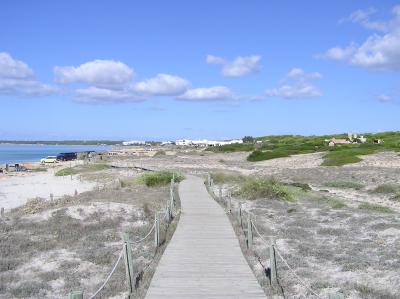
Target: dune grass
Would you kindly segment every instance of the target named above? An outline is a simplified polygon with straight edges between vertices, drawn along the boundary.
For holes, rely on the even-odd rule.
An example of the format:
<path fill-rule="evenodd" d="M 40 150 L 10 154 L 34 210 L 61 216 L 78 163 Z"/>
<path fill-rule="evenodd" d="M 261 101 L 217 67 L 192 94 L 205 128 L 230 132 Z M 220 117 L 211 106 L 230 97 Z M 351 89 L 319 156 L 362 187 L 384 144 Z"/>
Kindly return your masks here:
<path fill-rule="evenodd" d="M 377 204 L 364 203 L 360 204 L 358 208 L 364 210 L 372 211 L 373 212 L 388 213 L 392 213 L 394 212 L 391 208 L 379 205 Z"/>
<path fill-rule="evenodd" d="M 327 153 L 323 158 L 322 166 L 340 166 L 359 162 L 362 160 L 359 156 L 368 155 L 380 151 L 388 150 L 393 151 L 400 151 L 400 132 L 386 132 L 375 134 L 363 134 L 367 139 L 367 143 L 361 144 L 353 144 L 341 145 L 333 147 L 328 147 L 325 140 L 332 138 L 343 139 L 347 138 L 347 134 L 316 136 L 283 135 L 277 136 L 267 136 L 255 138 L 256 141 L 262 141 L 261 145 L 253 144 L 254 149 L 246 160 L 253 162 L 273 159 L 277 158 L 286 157 L 297 154 L 302 154 L 327 151 Z M 373 144 L 373 139 L 382 139 L 385 141 L 380 144 Z"/>
<path fill-rule="evenodd" d="M 216 173 L 211 173 L 211 177 L 215 183 L 219 184 L 228 183 L 235 183 L 243 181 L 244 177 L 244 176 L 241 175 L 236 173 L 230 172 L 214 172 Z"/>
<path fill-rule="evenodd" d="M 66 176 L 78 174 L 79 172 L 76 168 L 68 167 L 69 168 L 65 168 L 60 170 L 55 173 L 55 176 Z"/>
<path fill-rule="evenodd" d="M 400 193 L 400 185 L 392 184 L 384 184 L 377 186 L 373 191 L 374 193 L 389 194 L 393 193 L 395 194 Z"/>
<path fill-rule="evenodd" d="M 325 184 L 326 187 L 343 188 L 353 189 L 357 190 L 361 190 L 364 186 L 364 185 L 359 183 L 348 181 L 333 181 Z"/>
<path fill-rule="evenodd" d="M 152 172 L 146 173 L 138 177 L 138 182 L 144 184 L 149 187 L 152 187 L 166 185 L 170 183 L 172 178 L 174 177 L 175 181 L 175 182 L 179 182 L 183 180 L 184 176 L 181 174 L 175 172 L 167 171 L 160 171 L 156 172 Z"/>
<path fill-rule="evenodd" d="M 266 179 L 250 177 L 245 179 L 241 185 L 239 190 L 235 194 L 250 200 L 261 198 L 278 199 L 288 201 L 292 201 L 294 200 L 293 196 L 288 187 L 272 179 Z"/>
<path fill-rule="evenodd" d="M 346 204 L 340 199 L 335 197 L 331 197 L 325 196 L 319 199 L 321 200 L 321 201 L 326 203 L 332 207 L 334 209 L 340 209 L 346 207 Z"/>

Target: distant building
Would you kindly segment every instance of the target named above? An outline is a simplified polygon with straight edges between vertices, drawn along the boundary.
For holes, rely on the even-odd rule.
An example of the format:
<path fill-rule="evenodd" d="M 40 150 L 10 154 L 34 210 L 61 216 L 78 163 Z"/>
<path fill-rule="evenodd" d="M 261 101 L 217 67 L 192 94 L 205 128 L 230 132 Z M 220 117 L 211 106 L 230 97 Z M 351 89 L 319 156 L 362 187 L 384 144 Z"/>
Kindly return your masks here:
<path fill-rule="evenodd" d="M 205 140 L 207 139 L 201 140 L 189 140 L 183 139 L 181 140 L 177 140 L 176 139 L 175 144 L 179 146 L 193 146 L 200 147 L 217 146 L 221 146 L 231 144 L 242 144 L 244 140 L 240 139 L 231 140 L 223 141 L 219 141 Z"/>
<path fill-rule="evenodd" d="M 123 147 L 124 146 L 137 145 L 146 145 L 146 142 L 144 141 L 126 141 L 122 142 Z"/>

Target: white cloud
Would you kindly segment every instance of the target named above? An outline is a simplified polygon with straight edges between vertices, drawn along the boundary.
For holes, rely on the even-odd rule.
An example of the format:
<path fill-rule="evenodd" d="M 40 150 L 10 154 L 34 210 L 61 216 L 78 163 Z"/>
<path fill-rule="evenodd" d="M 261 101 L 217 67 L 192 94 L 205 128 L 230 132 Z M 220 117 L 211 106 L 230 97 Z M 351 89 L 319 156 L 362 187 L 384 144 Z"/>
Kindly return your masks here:
<path fill-rule="evenodd" d="M 173 95 L 179 95 L 185 92 L 190 85 L 188 81 L 180 77 L 167 74 L 158 74 L 154 77 L 135 84 L 134 89 L 138 92 L 150 95 L 162 96 Z"/>
<path fill-rule="evenodd" d="M 378 101 L 383 102 L 389 102 L 394 99 L 390 96 L 385 94 L 381 94 L 376 97 Z"/>
<path fill-rule="evenodd" d="M 279 97 L 287 99 L 296 99 L 307 98 L 320 97 L 322 94 L 320 90 L 315 86 L 311 82 L 311 80 L 323 78 L 321 74 L 317 72 L 307 73 L 303 70 L 299 68 L 294 68 L 288 72 L 288 73 L 282 81 L 280 86 L 270 89 L 266 90 L 265 95 L 268 97 Z"/>
<path fill-rule="evenodd" d="M 335 47 L 327 50 L 323 56 L 327 58 L 341 61 L 345 61 L 353 65 L 375 70 L 392 70 L 396 71 L 400 70 L 400 6 L 395 6 L 392 10 L 393 18 L 386 22 L 373 22 L 369 20 L 369 16 L 373 13 L 371 12 L 357 11 L 349 17 L 351 21 L 359 23 L 369 29 L 382 31 L 384 33 L 374 33 L 367 38 L 363 43 L 359 45 L 354 42 L 345 47 Z"/>
<path fill-rule="evenodd" d="M 225 59 L 220 57 L 211 55 L 207 55 L 206 60 L 207 63 L 210 64 L 224 64 L 226 63 Z"/>
<path fill-rule="evenodd" d="M 238 56 L 232 61 L 228 61 L 221 57 L 211 55 L 207 55 L 206 62 L 209 64 L 219 64 L 223 65 L 222 71 L 222 75 L 229 77 L 239 77 L 249 75 L 260 71 L 261 67 L 260 64 L 261 56 L 257 55 L 248 56 L 244 57 Z"/>
<path fill-rule="evenodd" d="M 15 59 L 9 54 L 1 51 L 0 56 L 0 95 L 32 96 L 38 96 L 47 95 L 56 91 L 54 87 L 44 84 L 40 82 L 35 78 L 33 70 L 29 66 L 23 62 Z"/>
<path fill-rule="evenodd" d="M 238 96 L 234 92 L 228 88 L 224 86 L 213 86 L 215 87 L 189 89 L 183 94 L 177 97 L 178 100 L 192 101 L 203 102 L 217 102 L 219 101 L 226 102 L 238 100 Z"/>
<path fill-rule="evenodd" d="M 370 16 L 371 16 L 377 12 L 374 8 L 369 8 L 365 10 L 359 10 L 355 11 L 348 16 L 349 17 L 344 18 L 339 21 L 340 25 L 342 23 L 348 22 L 357 23 L 368 29 L 370 29 L 380 31 L 387 31 L 389 26 L 390 26 L 390 23 L 381 21 L 371 21 Z"/>
<path fill-rule="evenodd" d="M 92 86 L 90 87 L 76 90 L 75 93 L 78 102 L 87 103 L 105 103 L 128 102 L 134 102 L 143 101 L 144 98 L 136 94 L 130 90 L 123 89 L 119 90 L 102 88 L 94 87 Z"/>
<path fill-rule="evenodd" d="M 82 83 L 86 83 L 98 87 L 107 87 L 109 88 L 121 86 L 128 84 L 134 78 L 134 71 L 124 63 L 118 61 L 108 60 L 96 60 L 87 62 L 77 67 L 68 66 L 64 67 L 56 66 L 54 70 L 56 82 L 64 84 L 79 82 Z"/>

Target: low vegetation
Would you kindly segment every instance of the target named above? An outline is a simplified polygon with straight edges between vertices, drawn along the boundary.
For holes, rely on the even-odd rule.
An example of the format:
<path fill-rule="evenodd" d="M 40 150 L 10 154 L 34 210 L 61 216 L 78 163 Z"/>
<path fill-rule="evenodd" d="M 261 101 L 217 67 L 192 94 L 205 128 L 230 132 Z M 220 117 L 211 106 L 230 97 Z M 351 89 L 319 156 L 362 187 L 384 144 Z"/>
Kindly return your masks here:
<path fill-rule="evenodd" d="M 175 180 L 175 182 L 179 182 L 183 180 L 184 179 L 183 175 L 180 174 L 175 172 L 165 171 L 160 171 L 158 172 L 152 172 L 146 173 L 138 177 L 138 181 L 145 184 L 146 186 L 150 187 L 166 185 L 170 183 L 173 177 Z"/>
<path fill-rule="evenodd" d="M 253 144 L 249 144 L 243 143 L 245 144 L 231 144 L 220 146 L 211 147 L 207 148 L 207 151 L 218 152 L 246 152 L 254 150 L 254 146 Z"/>
<path fill-rule="evenodd" d="M 211 174 L 211 177 L 215 183 L 219 184 L 228 183 L 239 182 L 243 181 L 244 177 L 244 176 L 241 175 L 236 173 L 224 172 L 217 172 Z"/>
<path fill-rule="evenodd" d="M 28 171 L 33 172 L 47 172 L 47 168 L 45 167 L 35 167 L 33 168 L 29 168 Z"/>
<path fill-rule="evenodd" d="M 333 137 L 340 139 L 347 138 L 346 134 L 316 136 L 283 135 L 277 136 L 267 136 L 255 138 L 253 143 L 249 143 L 238 145 L 233 145 L 216 148 L 212 151 L 228 152 L 239 151 L 252 151 L 247 159 L 252 162 L 267 160 L 284 157 L 288 157 L 292 155 L 320 152 L 328 152 L 323 158 L 322 166 L 340 166 L 359 162 L 363 159 L 359 157 L 363 155 L 368 155 L 378 151 L 390 150 L 393 151 L 400 151 L 400 132 L 387 132 L 375 134 L 364 134 L 368 141 L 363 144 L 351 144 L 332 147 L 327 146 L 325 140 L 329 139 Z M 373 139 L 381 139 L 385 141 L 380 144 L 374 144 Z"/>
<path fill-rule="evenodd" d="M 277 199 L 288 201 L 292 201 L 293 197 L 287 186 L 284 185 L 272 179 L 264 179 L 251 177 L 245 179 L 240 188 L 236 193 L 236 195 L 243 197 L 247 199 L 252 200 L 260 198 L 264 198 Z"/>
<path fill-rule="evenodd" d="M 111 166 L 107 164 L 103 163 L 96 163 L 92 164 L 79 165 L 72 167 L 64 168 L 60 170 L 55 173 L 55 176 L 64 176 L 73 175 L 81 173 L 96 171 L 100 171 L 105 170 L 111 168 Z"/>
<path fill-rule="evenodd" d="M 68 167 L 69 168 L 65 168 L 60 170 L 55 173 L 55 176 L 66 176 L 78 174 L 79 172 L 78 170 L 74 168 Z"/>
<path fill-rule="evenodd" d="M 374 193 L 389 194 L 396 194 L 400 193 L 400 187 L 399 185 L 391 184 L 384 184 L 377 186 L 373 191 Z"/>
<path fill-rule="evenodd" d="M 363 160 L 359 157 L 362 155 L 368 155 L 376 152 L 377 148 L 372 147 L 367 145 L 347 145 L 349 146 L 344 146 L 333 149 L 332 148 L 330 152 L 323 156 L 324 162 L 320 165 L 325 166 L 342 166 L 348 164 L 357 163 Z"/>
<path fill-rule="evenodd" d="M 346 204 L 341 200 L 335 197 L 331 197 L 325 196 L 320 199 L 320 200 L 325 203 L 326 203 L 332 207 L 334 209 L 340 209 L 346 207 Z"/>
<path fill-rule="evenodd" d="M 329 187 L 340 188 L 346 188 L 350 189 L 361 190 L 364 186 L 364 185 L 359 183 L 348 181 L 333 181 L 325 184 L 325 186 Z"/>
<path fill-rule="evenodd" d="M 359 205 L 359 209 L 373 211 L 373 212 L 388 213 L 392 213 L 394 212 L 391 208 L 383 206 L 376 204 L 367 203 L 363 203 Z"/>

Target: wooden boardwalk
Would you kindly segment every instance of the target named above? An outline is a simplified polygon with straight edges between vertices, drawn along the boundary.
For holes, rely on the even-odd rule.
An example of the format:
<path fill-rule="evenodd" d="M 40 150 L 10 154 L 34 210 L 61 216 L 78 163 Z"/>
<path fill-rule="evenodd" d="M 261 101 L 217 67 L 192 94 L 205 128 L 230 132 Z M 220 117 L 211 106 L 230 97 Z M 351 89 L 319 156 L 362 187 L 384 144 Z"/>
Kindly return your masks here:
<path fill-rule="evenodd" d="M 147 299 L 160 298 L 164 299 L 217 298 L 267 298 L 242 254 L 237 237 L 224 211 L 211 197 L 208 193 L 201 178 L 190 176 L 180 184 L 179 191 L 182 208 L 181 217 L 176 230 L 158 265 L 146 296 Z"/>

